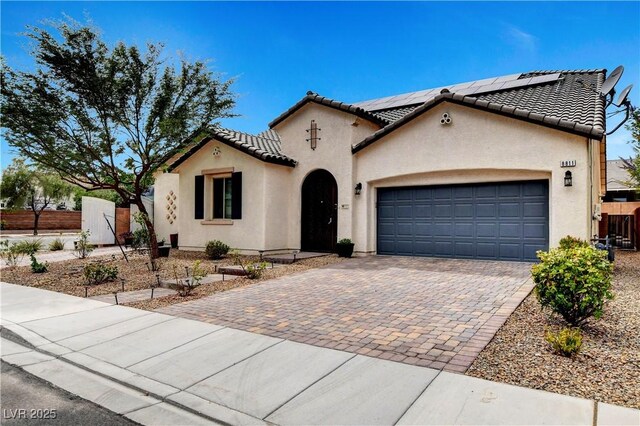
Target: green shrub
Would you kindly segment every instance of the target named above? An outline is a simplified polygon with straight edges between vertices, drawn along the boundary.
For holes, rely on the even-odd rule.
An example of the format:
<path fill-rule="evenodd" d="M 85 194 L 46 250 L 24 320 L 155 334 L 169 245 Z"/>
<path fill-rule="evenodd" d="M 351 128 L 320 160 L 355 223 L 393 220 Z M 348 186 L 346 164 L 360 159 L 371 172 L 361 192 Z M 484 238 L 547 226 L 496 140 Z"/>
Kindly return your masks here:
<path fill-rule="evenodd" d="M 545 334 L 545 340 L 550 343 L 554 353 L 567 357 L 570 357 L 578 353 L 582 345 L 582 335 L 579 329 L 573 328 L 565 328 L 557 332 L 547 331 Z"/>
<path fill-rule="evenodd" d="M 536 284 L 535 291 L 538 299 L 543 307 L 548 307 L 563 317 L 566 322 L 573 326 L 580 326 L 592 316 L 597 319 L 601 317 L 604 304 L 607 299 L 612 299 L 611 284 L 612 265 L 607 259 L 607 252 L 588 246 L 577 246 L 569 249 L 553 249 L 548 252 L 539 251 L 537 255 L 541 262 L 533 266 L 532 271 L 533 280 Z"/>
<path fill-rule="evenodd" d="M 577 247 L 586 247 L 590 245 L 589 242 L 586 241 L 576 237 L 574 237 L 567 235 L 559 241 L 559 248 L 564 249 L 569 249 Z"/>
<path fill-rule="evenodd" d="M 95 285 L 103 283 L 108 281 L 112 281 L 116 279 L 118 274 L 118 270 L 117 266 L 111 266 L 106 264 L 95 262 L 97 263 L 90 263 L 86 265 L 83 270 L 83 274 L 85 281 L 86 285 Z"/>
<path fill-rule="evenodd" d="M 5 230 L 6 226 L 7 226 L 7 222 L 4 220 L 0 220 L 0 230 Z"/>
<path fill-rule="evenodd" d="M 42 242 L 39 238 L 35 240 L 24 240 L 14 244 L 15 248 L 18 252 L 23 254 L 29 256 L 36 253 L 42 249 Z"/>
<path fill-rule="evenodd" d="M 267 266 L 267 262 L 260 262 L 262 263 L 254 264 L 250 264 L 242 268 L 245 270 L 246 276 L 250 279 L 259 279 L 262 275 Z"/>
<path fill-rule="evenodd" d="M 188 276 L 186 278 L 182 279 L 178 277 L 178 270 L 177 265 L 173 264 L 173 270 L 176 283 L 174 287 L 175 289 L 181 297 L 185 297 L 191 294 L 194 289 L 200 286 L 203 278 L 207 275 L 205 269 L 201 265 L 201 260 L 196 260 L 192 268 L 190 277 Z"/>
<path fill-rule="evenodd" d="M 30 263 L 32 273 L 44 273 L 48 272 L 48 264 L 47 262 L 43 263 L 38 262 L 33 252 L 30 256 L 31 260 L 31 265 Z"/>
<path fill-rule="evenodd" d="M 90 233 L 89 231 L 82 231 L 80 234 L 79 240 L 75 242 L 75 247 L 74 249 L 77 257 L 81 259 L 85 259 L 95 249 L 94 245 L 89 243 L 89 239 Z"/>
<path fill-rule="evenodd" d="M 143 226 L 133 231 L 133 235 L 132 248 L 135 250 L 144 250 L 149 248 L 149 234 L 147 229 Z"/>
<path fill-rule="evenodd" d="M 347 245 L 352 244 L 352 240 L 348 238 L 343 238 L 336 243 L 339 245 Z"/>
<path fill-rule="evenodd" d="M 229 246 L 218 240 L 209 241 L 206 246 L 205 251 L 208 258 L 214 260 L 220 259 L 229 252 Z"/>
<path fill-rule="evenodd" d="M 57 238 L 53 240 L 52 240 L 50 244 L 49 245 L 49 250 L 52 251 L 59 251 L 64 250 L 64 242 L 61 238 Z"/>

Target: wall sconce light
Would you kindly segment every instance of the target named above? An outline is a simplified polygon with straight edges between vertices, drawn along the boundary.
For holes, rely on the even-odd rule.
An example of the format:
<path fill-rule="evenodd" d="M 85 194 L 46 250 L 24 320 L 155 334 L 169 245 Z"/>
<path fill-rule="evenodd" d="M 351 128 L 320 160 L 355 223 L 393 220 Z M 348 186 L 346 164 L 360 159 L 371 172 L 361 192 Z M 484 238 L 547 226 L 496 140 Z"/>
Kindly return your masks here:
<path fill-rule="evenodd" d="M 355 189 L 355 195 L 360 195 L 360 194 L 362 190 L 362 185 L 360 182 L 356 184 Z"/>
<path fill-rule="evenodd" d="M 570 171 L 566 171 L 565 173 L 564 180 L 564 186 L 567 187 L 571 187 L 572 185 L 572 174 Z"/>

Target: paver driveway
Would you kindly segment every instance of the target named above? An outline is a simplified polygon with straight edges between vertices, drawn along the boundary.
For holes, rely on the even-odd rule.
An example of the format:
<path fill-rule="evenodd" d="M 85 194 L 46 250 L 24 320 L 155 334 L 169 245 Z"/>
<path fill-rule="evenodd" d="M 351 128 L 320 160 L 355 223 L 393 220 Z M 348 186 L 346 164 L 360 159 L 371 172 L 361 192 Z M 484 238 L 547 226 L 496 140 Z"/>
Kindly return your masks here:
<path fill-rule="evenodd" d="M 369 256 L 271 280 L 200 299 L 162 308 L 161 312 L 310 344 L 396 361 L 452 371 L 464 372 L 506 319 L 533 288 L 533 284 L 529 278 L 530 263 L 401 257 Z"/>

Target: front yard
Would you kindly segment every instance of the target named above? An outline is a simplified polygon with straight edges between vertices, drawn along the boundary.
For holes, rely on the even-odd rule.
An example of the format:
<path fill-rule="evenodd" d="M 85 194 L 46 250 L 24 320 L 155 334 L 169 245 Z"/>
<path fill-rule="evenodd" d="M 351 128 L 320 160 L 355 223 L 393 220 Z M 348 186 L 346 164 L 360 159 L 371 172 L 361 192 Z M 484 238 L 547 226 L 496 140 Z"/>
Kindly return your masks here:
<path fill-rule="evenodd" d="M 185 267 L 192 269 L 197 260 L 201 260 L 201 266 L 207 274 L 214 274 L 217 267 L 233 265 L 232 259 L 228 258 L 214 261 L 208 259 L 203 252 L 172 250 L 169 258 L 158 258 L 160 269 L 156 272 L 150 271 L 148 267 L 149 259 L 147 255 L 128 252 L 129 262 L 125 261 L 121 254 L 114 256 L 93 256 L 83 259 L 76 259 L 49 263 L 47 273 L 32 273 L 30 266 L 21 266 L 1 269 L 2 281 L 84 297 L 86 288 L 88 297 L 122 292 L 122 278 L 125 283 L 125 291 L 148 289 L 157 282 L 156 273 L 163 280 L 175 280 L 175 276 L 182 278 L 186 277 Z M 172 295 L 126 304 L 133 307 L 151 310 L 177 303 L 201 298 L 212 294 L 305 270 L 341 261 L 336 255 L 300 260 L 293 264 L 280 266 L 271 270 L 270 264 L 259 279 L 252 279 L 230 275 L 225 275 L 225 280 L 202 285 L 196 288 L 187 296 Z M 101 262 L 110 266 L 118 266 L 118 276 L 116 280 L 86 287 L 83 275 L 83 266 L 94 262 Z M 258 257 L 243 257 L 247 261 L 258 261 Z"/>
<path fill-rule="evenodd" d="M 583 330 L 583 348 L 574 359 L 552 354 L 544 337 L 546 327 L 556 330 L 566 325 L 557 317 L 542 311 L 534 293 L 530 294 L 508 319 L 490 343 L 480 354 L 467 372 L 471 376 L 606 402 L 640 409 L 640 252 L 625 252 L 617 251 L 613 282 L 615 298 L 606 305 L 603 317 L 599 320 L 591 320 Z"/>

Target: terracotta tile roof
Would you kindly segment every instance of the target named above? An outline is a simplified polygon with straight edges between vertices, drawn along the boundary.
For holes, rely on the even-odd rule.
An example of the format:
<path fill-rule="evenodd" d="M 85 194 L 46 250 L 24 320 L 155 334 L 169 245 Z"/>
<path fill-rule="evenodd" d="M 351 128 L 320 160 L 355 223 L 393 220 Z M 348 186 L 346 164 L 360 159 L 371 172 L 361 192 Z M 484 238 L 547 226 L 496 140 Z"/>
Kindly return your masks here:
<path fill-rule="evenodd" d="M 273 130 L 269 130 L 262 132 L 258 135 L 254 135 L 229 129 L 221 128 L 210 128 L 206 136 L 194 143 L 181 155 L 174 160 L 168 167 L 170 171 L 177 167 L 210 141 L 215 140 L 235 148 L 265 162 L 295 167 L 296 161 L 288 157 L 281 153 L 281 142 L 278 134 Z"/>
<path fill-rule="evenodd" d="M 481 109 L 546 126 L 597 139 L 603 139 L 606 127 L 604 100 L 597 94 L 605 78 L 606 70 L 598 70 L 556 71 L 535 71 L 524 74 L 507 76 L 450 86 L 453 90 L 445 88 L 431 89 L 385 98 L 357 103 L 367 108 L 388 107 L 381 109 L 370 109 L 371 113 L 375 114 L 388 121 L 387 125 L 353 147 L 354 153 L 379 139 L 443 101 L 448 101 Z M 417 100 L 425 102 L 416 104 Z"/>
<path fill-rule="evenodd" d="M 305 97 L 303 98 L 293 106 L 269 123 L 269 128 L 272 128 L 287 118 L 305 105 L 311 102 L 323 105 L 342 111 L 353 114 L 359 117 L 375 123 L 381 127 L 389 123 L 388 122 L 362 108 L 349 104 L 321 96 L 313 92 L 309 91 Z"/>
<path fill-rule="evenodd" d="M 528 110 L 535 113 L 554 117 L 592 127 L 604 133 L 605 123 L 604 103 L 597 92 L 604 81 L 604 70 L 596 70 L 592 72 L 586 71 L 571 72 L 565 71 L 560 72 L 561 77 L 557 82 L 533 87 L 527 87 L 481 95 L 477 97 L 479 99 Z"/>

